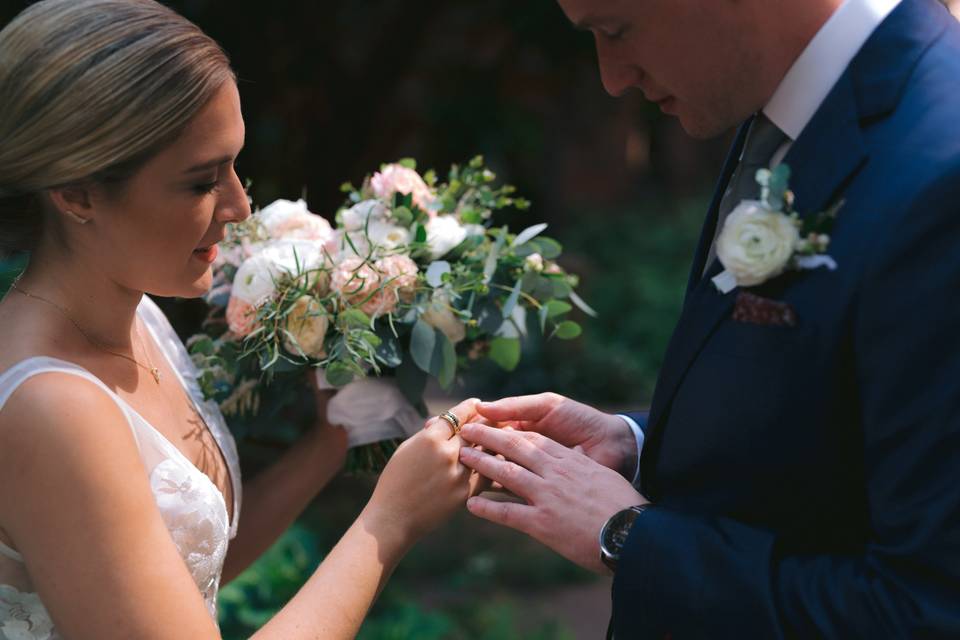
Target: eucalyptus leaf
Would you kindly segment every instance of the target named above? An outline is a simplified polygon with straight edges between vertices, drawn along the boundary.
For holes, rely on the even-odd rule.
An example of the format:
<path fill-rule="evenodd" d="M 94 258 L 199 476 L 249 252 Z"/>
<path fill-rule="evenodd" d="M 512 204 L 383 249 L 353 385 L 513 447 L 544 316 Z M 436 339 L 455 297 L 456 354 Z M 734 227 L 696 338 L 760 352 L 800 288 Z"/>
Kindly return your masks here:
<path fill-rule="evenodd" d="M 431 287 L 437 288 L 443 286 L 443 275 L 451 272 L 451 265 L 445 261 L 435 261 L 429 265 L 426 274 L 426 280 Z"/>
<path fill-rule="evenodd" d="M 584 313 L 591 317 L 596 318 L 599 314 L 591 307 L 575 292 L 571 291 L 568 296 L 571 302 Z"/>
<path fill-rule="evenodd" d="M 329 364 L 326 369 L 325 376 L 328 383 L 335 387 L 342 387 L 352 382 L 355 376 L 353 369 L 348 365 L 342 362 L 334 361 Z"/>
<path fill-rule="evenodd" d="M 348 327 L 363 328 L 370 326 L 371 321 L 369 316 L 359 309 L 347 309 L 340 313 L 339 317 Z"/>
<path fill-rule="evenodd" d="M 428 378 L 426 373 L 419 368 L 412 360 L 408 359 L 402 362 L 396 369 L 395 375 L 398 387 L 406 399 L 414 406 L 419 406 L 422 402 L 424 392 Z"/>
<path fill-rule="evenodd" d="M 521 351 L 520 339 L 511 338 L 497 338 L 492 341 L 488 357 L 506 371 L 511 371 L 515 370 L 520 361 Z"/>
<path fill-rule="evenodd" d="M 431 367 L 436 341 L 437 332 L 433 327 L 422 320 L 418 319 L 411 333 L 410 350 L 411 356 L 418 367 L 423 371 L 432 375 Z"/>
<path fill-rule="evenodd" d="M 547 223 L 542 223 L 529 227 L 516 236 L 511 246 L 516 247 L 522 246 L 540 234 L 549 227 Z"/>
<path fill-rule="evenodd" d="M 564 321 L 558 325 L 554 333 L 559 339 L 566 340 L 571 340 L 579 337 L 582 333 L 582 329 L 580 325 L 572 321 Z"/>
<path fill-rule="evenodd" d="M 570 312 L 573 307 L 568 303 L 558 300 L 550 300 L 545 306 L 548 318 L 553 318 Z"/>
<path fill-rule="evenodd" d="M 440 384 L 444 389 L 448 389 L 454 380 L 457 366 L 457 362 L 455 348 L 452 342 L 443 333 L 438 330 L 436 340 L 439 347 L 439 352 L 441 364 L 439 373 L 437 377 Z"/>
<path fill-rule="evenodd" d="M 497 269 L 499 256 L 502 249 L 505 243 L 507 233 L 506 228 L 499 230 L 497 239 L 493 245 L 486 259 L 484 270 L 484 283 L 488 284 L 491 280 Z"/>
<path fill-rule="evenodd" d="M 508 317 L 512 315 L 514 309 L 518 303 L 522 288 L 523 281 L 522 279 L 518 279 L 513 288 L 510 295 L 506 301 L 503 308 L 502 313 L 503 317 Z"/>
<path fill-rule="evenodd" d="M 562 254 L 562 245 L 554 239 L 542 236 L 536 238 L 530 243 L 536 247 L 543 258 L 547 260 L 554 260 Z"/>

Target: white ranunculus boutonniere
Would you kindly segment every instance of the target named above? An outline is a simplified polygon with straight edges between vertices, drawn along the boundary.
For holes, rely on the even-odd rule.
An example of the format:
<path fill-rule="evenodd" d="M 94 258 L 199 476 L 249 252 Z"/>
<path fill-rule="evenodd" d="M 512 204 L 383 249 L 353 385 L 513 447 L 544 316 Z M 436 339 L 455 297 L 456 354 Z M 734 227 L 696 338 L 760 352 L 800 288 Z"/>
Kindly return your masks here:
<path fill-rule="evenodd" d="M 824 267 L 835 271 L 837 264 L 826 252 L 830 239 L 828 233 L 843 202 L 822 213 L 803 219 L 792 209 L 794 194 L 787 188 L 791 169 L 786 165 L 780 165 L 774 170 L 759 170 L 756 178 L 762 189 L 761 199 L 742 202 L 729 214 L 717 239 L 716 254 L 725 270 L 711 280 L 719 291 L 725 295 L 736 288 L 757 286 L 780 275 L 788 269 L 812 269 Z"/>

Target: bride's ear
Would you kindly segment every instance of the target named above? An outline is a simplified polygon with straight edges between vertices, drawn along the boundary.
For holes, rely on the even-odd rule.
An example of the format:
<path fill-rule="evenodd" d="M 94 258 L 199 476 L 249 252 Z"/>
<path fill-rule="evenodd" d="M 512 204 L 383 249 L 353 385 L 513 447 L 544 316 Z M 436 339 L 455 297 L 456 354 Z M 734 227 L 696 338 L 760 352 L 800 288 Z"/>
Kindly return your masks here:
<path fill-rule="evenodd" d="M 93 217 L 93 202 L 91 190 L 88 186 L 76 185 L 71 185 L 48 190 L 48 196 L 54 212 L 64 216 L 72 223 L 87 224 Z"/>

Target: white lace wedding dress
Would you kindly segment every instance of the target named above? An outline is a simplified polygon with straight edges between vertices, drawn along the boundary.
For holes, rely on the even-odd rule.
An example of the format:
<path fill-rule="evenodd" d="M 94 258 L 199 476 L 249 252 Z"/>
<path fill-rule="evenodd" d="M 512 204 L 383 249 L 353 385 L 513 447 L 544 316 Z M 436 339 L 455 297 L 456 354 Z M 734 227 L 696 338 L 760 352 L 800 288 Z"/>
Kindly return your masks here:
<path fill-rule="evenodd" d="M 236 535 L 241 493 L 238 460 L 235 444 L 216 403 L 204 400 L 196 378 L 196 370 L 185 348 L 162 312 L 151 299 L 145 295 L 137 313 L 165 355 L 212 433 L 227 463 L 233 494 L 233 521 L 228 523 L 228 510 L 224 497 L 215 484 L 186 458 L 176 447 L 90 372 L 72 363 L 49 357 L 33 357 L 20 362 L 0 375 L 0 410 L 16 388 L 27 379 L 40 373 L 57 371 L 72 374 L 91 380 L 115 400 L 124 412 L 137 442 L 159 510 L 182 557 L 205 600 L 210 613 L 216 620 L 216 600 L 222 568 L 229 540 Z M 34 590 L 20 553 L 0 543 L 0 640 L 61 640 L 48 613 Z"/>

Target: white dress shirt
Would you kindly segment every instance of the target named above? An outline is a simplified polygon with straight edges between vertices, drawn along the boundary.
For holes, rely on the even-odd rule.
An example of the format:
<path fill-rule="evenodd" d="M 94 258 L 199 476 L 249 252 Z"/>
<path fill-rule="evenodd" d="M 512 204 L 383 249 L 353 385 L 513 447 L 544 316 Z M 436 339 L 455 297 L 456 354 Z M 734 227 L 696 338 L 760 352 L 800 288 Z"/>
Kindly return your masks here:
<path fill-rule="evenodd" d="M 787 135 L 788 141 L 777 150 L 771 160 L 771 167 L 778 165 L 786 155 L 793 143 L 804 130 L 853 59 L 876 29 L 899 4 L 902 0 L 846 0 L 823 25 L 791 67 L 762 112 Z M 625 415 L 620 415 L 635 434 L 639 461 L 632 484 L 637 485 L 640 478 L 639 459 L 644 444 L 644 434 L 637 423 Z"/>
<path fill-rule="evenodd" d="M 879 25 L 899 5 L 901 0 L 846 0 L 820 29 L 791 67 L 763 111 L 765 115 L 785 133 L 789 140 L 773 155 L 771 167 L 780 163 L 792 144 L 806 127 L 853 59 Z"/>

